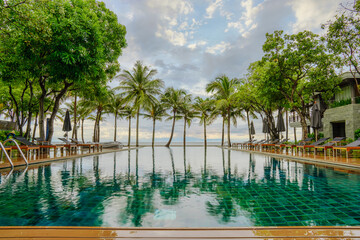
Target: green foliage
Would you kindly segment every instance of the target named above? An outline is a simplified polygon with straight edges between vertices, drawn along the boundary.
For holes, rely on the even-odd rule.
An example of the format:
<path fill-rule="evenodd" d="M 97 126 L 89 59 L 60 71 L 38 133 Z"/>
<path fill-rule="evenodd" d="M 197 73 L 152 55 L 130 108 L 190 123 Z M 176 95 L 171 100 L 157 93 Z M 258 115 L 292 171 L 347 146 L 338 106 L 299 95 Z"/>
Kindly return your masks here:
<path fill-rule="evenodd" d="M 315 134 L 313 133 L 309 133 L 308 132 L 307 137 L 311 138 L 310 137 L 313 139 L 315 139 Z M 319 132 L 317 137 L 319 138 L 317 139 L 324 138 L 324 134 L 321 132 Z"/>
<path fill-rule="evenodd" d="M 359 139 L 360 137 L 360 128 L 356 130 L 355 129 L 354 136 L 355 134 L 355 139 Z"/>
<path fill-rule="evenodd" d="M 347 105 L 351 104 L 351 100 L 350 98 L 345 100 L 336 101 L 330 104 L 330 107 L 333 108 L 334 108 Z"/>
<path fill-rule="evenodd" d="M 14 131 L 12 130 L 0 130 L 0 141 L 2 142 L 6 140 L 9 133 L 13 133 Z M 19 135 L 20 134 L 19 131 L 16 131 L 15 130 L 15 135 Z"/>

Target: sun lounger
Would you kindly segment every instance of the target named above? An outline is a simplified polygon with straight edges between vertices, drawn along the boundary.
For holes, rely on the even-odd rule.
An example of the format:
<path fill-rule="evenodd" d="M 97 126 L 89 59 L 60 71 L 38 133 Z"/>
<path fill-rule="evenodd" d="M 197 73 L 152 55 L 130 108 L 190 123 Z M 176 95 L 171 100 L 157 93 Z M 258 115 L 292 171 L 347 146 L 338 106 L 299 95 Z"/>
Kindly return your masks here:
<path fill-rule="evenodd" d="M 267 148 L 272 146 L 278 143 L 279 143 L 280 140 L 278 139 L 274 139 L 276 140 L 271 140 L 269 143 L 263 144 L 260 145 L 263 150 L 264 148 L 267 149 Z"/>
<path fill-rule="evenodd" d="M 95 150 L 95 146 L 97 149 L 97 151 L 100 151 L 100 148 L 102 151 L 102 144 L 93 142 L 84 143 L 77 140 L 78 139 L 70 138 L 70 140 L 76 144 L 81 147 L 87 147 L 89 148 L 89 152 L 90 151 L 92 147 L 94 152 Z"/>
<path fill-rule="evenodd" d="M 263 140 L 256 141 L 252 143 L 248 144 L 248 148 L 250 148 L 254 149 L 258 146 L 260 145 L 258 144 L 262 144 L 266 142 L 266 139 L 261 139 Z"/>
<path fill-rule="evenodd" d="M 71 154 L 74 150 L 76 153 L 76 151 L 78 147 L 78 145 L 74 143 L 72 143 L 65 138 L 57 138 L 65 143 L 64 144 L 64 145 Z"/>
<path fill-rule="evenodd" d="M 14 139 L 21 143 L 21 144 L 25 144 L 19 146 L 21 150 L 23 150 L 26 152 L 26 156 L 28 159 L 29 155 L 29 151 L 35 151 L 37 156 L 38 156 L 41 151 L 42 153 L 42 150 L 46 151 L 50 149 L 54 149 L 54 154 L 56 154 L 57 149 L 59 149 L 63 150 L 64 146 L 65 145 L 53 145 L 49 144 L 43 145 L 38 145 L 33 143 L 29 141 L 25 138 L 21 136 L 14 136 Z M 12 146 L 12 149 L 17 149 L 16 146 Z"/>
<path fill-rule="evenodd" d="M 357 139 L 357 140 L 344 146 L 335 146 L 331 149 L 333 149 L 333 156 L 335 157 L 337 155 L 337 151 L 341 151 L 345 150 L 347 159 L 350 152 L 356 150 L 360 150 L 360 138 Z"/>
<path fill-rule="evenodd" d="M 287 153 L 289 148 L 290 150 L 291 148 L 292 153 L 294 152 L 293 150 L 298 148 L 295 147 L 300 146 L 307 145 L 314 139 L 310 137 L 308 138 L 307 138 L 301 141 L 297 144 L 286 144 L 284 147 Z"/>
<path fill-rule="evenodd" d="M 303 152 L 307 150 L 305 149 L 310 149 L 316 147 L 314 146 L 318 146 L 322 144 L 329 139 L 329 137 L 327 138 L 322 138 L 315 142 L 311 144 L 305 145 L 297 145 L 296 147 L 298 150 L 301 149 L 303 150 Z"/>
<path fill-rule="evenodd" d="M 329 149 L 333 149 L 333 147 L 337 145 L 342 141 L 346 139 L 346 137 L 335 137 L 334 139 L 324 144 L 319 146 L 315 146 L 314 149 L 314 154 L 316 155 L 318 150 L 323 150 L 324 152 L 325 157 L 326 155 L 326 154 Z"/>
<path fill-rule="evenodd" d="M 279 143 L 272 145 L 274 146 L 270 146 L 271 149 L 272 147 L 275 151 L 279 149 L 281 152 L 282 148 L 283 148 L 287 145 L 285 143 L 290 139 L 282 139 L 282 140 L 278 142 Z"/>
<path fill-rule="evenodd" d="M 249 139 L 248 141 L 240 143 L 233 143 L 232 146 L 241 147 L 242 147 L 246 144 L 250 143 L 251 142 Z"/>

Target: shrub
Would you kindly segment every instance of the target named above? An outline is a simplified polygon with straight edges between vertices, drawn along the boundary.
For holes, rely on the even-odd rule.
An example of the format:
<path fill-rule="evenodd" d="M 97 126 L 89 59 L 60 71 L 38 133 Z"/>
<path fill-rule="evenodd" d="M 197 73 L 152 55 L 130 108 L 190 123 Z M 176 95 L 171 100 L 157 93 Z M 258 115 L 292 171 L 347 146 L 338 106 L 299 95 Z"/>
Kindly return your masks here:
<path fill-rule="evenodd" d="M 308 137 L 310 137 L 315 140 L 315 134 L 313 133 L 308 133 Z M 320 132 L 318 134 L 318 139 L 325 137 L 324 136 L 324 134 Z"/>
<path fill-rule="evenodd" d="M 351 104 L 351 100 L 350 98 L 345 100 L 336 101 L 331 104 L 330 103 L 330 108 L 334 108 L 347 105 Z"/>
<path fill-rule="evenodd" d="M 9 133 L 14 132 L 11 130 L 0 130 L 0 141 L 2 142 L 6 140 Z M 17 131 L 15 131 L 15 134 L 17 135 L 21 134 Z"/>
<path fill-rule="evenodd" d="M 355 131 L 354 136 L 355 134 L 355 139 L 358 139 L 360 136 L 360 128 L 356 130 Z"/>

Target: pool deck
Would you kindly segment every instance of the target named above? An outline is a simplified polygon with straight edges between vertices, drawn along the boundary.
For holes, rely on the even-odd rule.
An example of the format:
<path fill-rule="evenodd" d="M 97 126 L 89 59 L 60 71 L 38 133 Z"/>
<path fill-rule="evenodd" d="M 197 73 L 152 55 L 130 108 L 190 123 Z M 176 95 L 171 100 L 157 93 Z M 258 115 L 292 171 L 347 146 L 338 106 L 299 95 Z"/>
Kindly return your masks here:
<path fill-rule="evenodd" d="M 360 227 L 262 227 L 240 228 L 177 228 L 173 229 L 167 228 L 119 228 L 85 227 L 0 227 L 0 239 L 360 239 Z"/>
<path fill-rule="evenodd" d="M 291 160 L 304 163 L 308 163 L 321 166 L 333 168 L 337 170 L 344 170 L 350 172 L 360 172 L 360 158 L 350 157 L 348 158 L 339 156 L 335 157 L 331 156 L 326 156 L 318 154 L 315 155 L 311 153 L 299 154 L 301 153 L 293 153 L 279 152 L 268 150 L 251 150 L 232 147 L 230 148 L 224 147 L 224 148 L 233 150 L 246 152 L 266 155 L 278 158 Z"/>

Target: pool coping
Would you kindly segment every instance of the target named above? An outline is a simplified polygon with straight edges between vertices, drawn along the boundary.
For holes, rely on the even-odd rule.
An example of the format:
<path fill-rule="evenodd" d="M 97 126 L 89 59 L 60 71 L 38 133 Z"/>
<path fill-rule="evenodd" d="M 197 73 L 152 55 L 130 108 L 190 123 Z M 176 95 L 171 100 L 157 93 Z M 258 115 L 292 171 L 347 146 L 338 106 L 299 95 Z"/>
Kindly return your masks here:
<path fill-rule="evenodd" d="M 271 238 L 276 239 L 292 239 L 296 238 L 317 239 L 329 238 L 336 239 L 345 239 L 360 238 L 360 226 L 322 226 L 316 227 L 312 226 L 308 227 L 301 226 L 297 227 L 246 227 L 202 228 L 160 228 L 110 227 L 54 227 L 42 226 L 17 227 L 0 227 L 0 239 L 5 238 L 15 238 L 56 239 L 71 239 L 75 238 L 98 239 L 153 239 L 267 239 Z"/>
<path fill-rule="evenodd" d="M 230 147 L 221 147 L 220 145 L 220 148 L 251 153 L 260 154 L 271 156 L 284 159 L 293 160 L 299 162 L 312 164 L 339 169 L 349 170 L 351 171 L 360 172 L 360 165 L 342 163 L 338 162 L 331 162 L 329 161 L 316 159 L 308 157 L 301 156 L 287 155 L 277 153 L 261 151 L 256 151 L 252 150 L 242 149 Z"/>
<path fill-rule="evenodd" d="M 124 151 L 127 151 L 142 148 L 140 147 L 131 147 L 129 148 L 113 149 L 105 150 L 97 152 L 89 152 L 81 154 L 73 155 L 62 156 L 54 158 L 46 158 L 34 160 L 30 160 L 28 166 L 32 166 L 39 165 L 47 163 L 49 163 L 57 161 L 61 161 L 78 158 L 81 157 L 94 156 L 109 153 Z M 27 166 L 25 162 L 15 161 L 17 162 L 13 162 L 14 164 L 14 169 L 22 168 Z M 0 165 L 0 171 L 12 169 L 10 163 L 4 163 Z"/>

